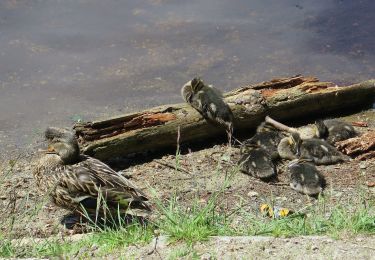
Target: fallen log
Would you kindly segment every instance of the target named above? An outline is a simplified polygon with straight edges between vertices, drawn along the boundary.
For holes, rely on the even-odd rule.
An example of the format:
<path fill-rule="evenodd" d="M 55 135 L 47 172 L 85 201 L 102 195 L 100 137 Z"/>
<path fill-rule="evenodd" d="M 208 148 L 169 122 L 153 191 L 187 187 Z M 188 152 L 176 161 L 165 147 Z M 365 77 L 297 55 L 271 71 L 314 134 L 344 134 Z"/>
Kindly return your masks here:
<path fill-rule="evenodd" d="M 140 112 L 117 116 L 109 119 L 91 122 L 77 123 L 74 127 L 83 153 L 105 160 L 112 157 L 121 156 L 148 151 L 153 151 L 170 147 L 176 147 L 177 130 L 180 129 L 180 143 L 194 143 L 224 135 L 225 130 L 204 120 L 200 114 L 186 103 L 160 106 Z M 230 105 L 235 118 L 234 127 L 235 131 L 251 130 L 257 127 L 264 119 L 268 115 L 280 121 L 322 114 L 326 115 L 337 110 L 363 106 L 373 102 L 375 98 L 375 80 L 366 81 L 350 86 L 341 87 L 329 82 L 320 82 L 313 77 L 294 76 L 242 87 L 225 94 L 225 101 Z"/>

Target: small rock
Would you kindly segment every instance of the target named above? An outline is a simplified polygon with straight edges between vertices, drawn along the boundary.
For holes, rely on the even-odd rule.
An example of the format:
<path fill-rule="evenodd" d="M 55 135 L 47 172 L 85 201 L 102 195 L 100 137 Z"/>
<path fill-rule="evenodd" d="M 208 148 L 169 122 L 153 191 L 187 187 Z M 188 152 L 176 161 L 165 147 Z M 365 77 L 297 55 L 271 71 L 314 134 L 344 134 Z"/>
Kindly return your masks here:
<path fill-rule="evenodd" d="M 342 196 L 343 193 L 341 192 L 337 192 L 333 195 L 336 197 L 338 197 Z"/>
<path fill-rule="evenodd" d="M 208 253 L 204 253 L 203 256 L 202 254 L 200 259 L 203 260 L 208 260 L 212 259 L 210 254 Z"/>
<path fill-rule="evenodd" d="M 276 197 L 276 200 L 283 201 L 287 201 L 287 197 L 283 196 L 284 197 Z"/>
<path fill-rule="evenodd" d="M 258 197 L 259 193 L 254 191 L 249 191 L 251 192 L 248 192 L 247 196 L 252 197 Z"/>
<path fill-rule="evenodd" d="M 367 167 L 368 166 L 364 163 L 362 163 L 359 165 L 360 169 L 366 169 Z"/>

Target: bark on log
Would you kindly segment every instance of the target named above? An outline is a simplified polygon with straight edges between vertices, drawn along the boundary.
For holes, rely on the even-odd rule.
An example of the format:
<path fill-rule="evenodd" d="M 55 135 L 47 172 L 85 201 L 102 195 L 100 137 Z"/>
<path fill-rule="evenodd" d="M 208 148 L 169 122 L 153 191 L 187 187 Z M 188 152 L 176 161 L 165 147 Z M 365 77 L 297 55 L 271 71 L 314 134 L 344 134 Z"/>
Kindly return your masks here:
<path fill-rule="evenodd" d="M 351 138 L 343 141 L 338 142 L 335 146 L 344 153 L 351 156 L 351 157 L 355 157 L 360 160 L 364 160 L 368 159 L 373 158 L 375 157 L 375 130 L 369 130 L 371 131 L 366 132 L 360 136 Z"/>
<path fill-rule="evenodd" d="M 197 142 L 225 134 L 225 130 L 204 120 L 200 114 L 186 103 L 159 106 L 145 111 L 115 117 L 99 121 L 83 123 L 77 123 L 74 127 L 83 152 L 94 157 L 105 160 L 112 157 L 121 156 L 147 151 L 153 151 L 169 147 L 176 147 L 178 128 L 181 134 L 180 139 L 181 143 L 192 142 Z M 326 115 L 337 110 L 362 106 L 372 103 L 375 98 L 375 79 L 344 87 L 339 87 L 331 82 L 319 82 L 315 77 L 305 77 L 297 75 L 289 78 L 283 78 L 239 88 L 224 95 L 233 112 L 235 118 L 234 127 L 235 131 L 250 130 L 256 128 L 264 119 L 266 115 L 280 121 L 305 117 L 309 117 L 314 114 L 322 114 Z"/>

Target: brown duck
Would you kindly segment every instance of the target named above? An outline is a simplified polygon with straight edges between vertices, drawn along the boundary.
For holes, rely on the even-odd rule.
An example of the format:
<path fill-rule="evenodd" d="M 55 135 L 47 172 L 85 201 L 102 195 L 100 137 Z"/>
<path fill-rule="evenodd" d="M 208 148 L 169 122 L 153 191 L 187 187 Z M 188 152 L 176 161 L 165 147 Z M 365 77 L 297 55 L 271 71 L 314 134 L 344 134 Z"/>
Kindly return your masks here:
<path fill-rule="evenodd" d="M 145 217 L 152 211 L 147 202 L 147 197 L 131 182 L 120 175 L 104 163 L 94 158 L 80 154 L 78 143 L 73 133 L 61 129 L 49 127 L 45 132 L 45 136 L 48 142 L 48 149 L 40 159 L 37 166 L 34 171 L 34 175 L 39 189 L 49 194 L 54 204 L 63 208 L 82 215 L 90 214 L 105 215 L 111 214 L 115 216 L 122 214 Z"/>

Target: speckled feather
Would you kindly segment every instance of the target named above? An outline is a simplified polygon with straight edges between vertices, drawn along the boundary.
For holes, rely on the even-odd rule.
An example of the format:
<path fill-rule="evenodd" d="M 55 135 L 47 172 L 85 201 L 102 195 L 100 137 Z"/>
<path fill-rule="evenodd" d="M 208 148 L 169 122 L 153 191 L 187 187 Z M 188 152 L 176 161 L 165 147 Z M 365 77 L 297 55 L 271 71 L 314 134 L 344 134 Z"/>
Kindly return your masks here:
<path fill-rule="evenodd" d="M 207 86 L 199 79 L 195 78 L 192 80 L 185 84 L 181 90 L 182 98 L 194 108 L 205 118 L 216 122 L 225 127 L 230 131 L 232 131 L 233 125 L 233 114 L 229 106 L 224 102 L 221 92 L 211 86 Z"/>
<path fill-rule="evenodd" d="M 314 163 L 318 165 L 322 165 L 333 164 L 341 162 L 349 161 L 351 159 L 347 156 L 346 156 L 340 152 L 334 147 L 325 141 L 320 139 L 310 138 L 312 139 L 303 140 L 300 149 L 300 157 L 303 158 L 313 159 Z"/>
<path fill-rule="evenodd" d="M 296 161 L 298 162 L 293 162 L 288 166 L 288 170 L 290 175 L 290 184 L 291 188 L 301 193 L 311 195 L 315 195 L 321 193 L 325 185 L 325 181 L 324 178 L 317 169 L 313 163 L 307 162 L 302 161 L 302 162 Z"/>
<path fill-rule="evenodd" d="M 331 119 L 327 119 L 329 120 L 323 120 L 325 121 L 320 120 L 315 123 L 317 131 L 317 137 L 325 139 L 331 144 L 333 144 L 339 141 L 345 140 L 356 136 L 357 134 L 354 128 L 354 127 L 349 124 L 348 123 L 337 120 Z"/>
<path fill-rule="evenodd" d="M 313 160 L 314 163 L 318 165 L 326 165 L 333 164 L 341 162 L 349 161 L 351 159 L 340 152 L 334 147 L 325 141 L 319 139 L 313 138 L 302 140 L 297 133 L 292 133 L 291 137 L 283 138 L 278 146 L 278 152 L 281 158 L 287 159 L 304 158 Z"/>
<path fill-rule="evenodd" d="M 103 196 L 109 210 L 117 211 L 118 205 L 124 213 L 144 216 L 148 214 L 150 209 L 146 202 L 147 200 L 146 196 L 133 185 L 130 181 L 119 175 L 107 165 L 100 161 L 94 158 L 81 155 L 81 161 L 72 165 L 62 165 L 62 162 L 58 155 L 52 154 L 46 154 L 40 161 L 34 173 L 38 185 L 42 191 L 49 193 L 54 203 L 63 208 L 71 210 L 82 211 L 80 204 L 90 200 L 96 201 L 98 197 Z M 96 203 L 95 207 L 89 206 L 85 206 L 85 210 L 89 212 L 96 210 Z"/>
<path fill-rule="evenodd" d="M 245 140 L 242 145 L 242 147 L 254 144 L 266 150 L 271 156 L 273 160 L 277 159 L 278 157 L 277 147 L 284 135 L 281 132 L 271 128 L 264 126 L 267 124 L 263 123 L 257 128 L 257 131 L 254 136 L 249 139 Z"/>
<path fill-rule="evenodd" d="M 249 174 L 257 178 L 266 179 L 270 178 L 276 175 L 276 168 L 269 153 L 261 147 L 252 146 L 250 147 L 246 147 L 245 149 L 241 149 L 242 156 L 238 162 L 241 168 L 242 172 Z"/>

